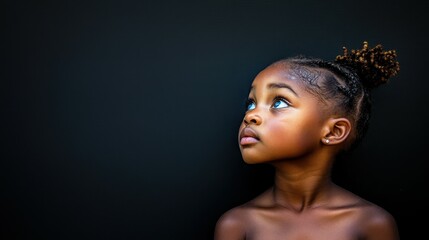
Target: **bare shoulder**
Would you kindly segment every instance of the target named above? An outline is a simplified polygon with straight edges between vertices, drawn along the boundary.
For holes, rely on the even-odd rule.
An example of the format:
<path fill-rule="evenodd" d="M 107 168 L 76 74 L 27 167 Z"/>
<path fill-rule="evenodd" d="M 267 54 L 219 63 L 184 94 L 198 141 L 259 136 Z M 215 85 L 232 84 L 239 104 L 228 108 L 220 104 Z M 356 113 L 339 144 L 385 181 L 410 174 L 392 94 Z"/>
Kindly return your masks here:
<path fill-rule="evenodd" d="M 215 231 L 215 240 L 231 240 L 246 239 L 246 234 L 252 226 L 252 220 L 259 210 L 269 207 L 268 194 L 270 190 L 266 191 L 255 198 L 248 202 L 239 206 L 233 208 L 225 212 L 218 220 L 216 224 Z"/>
<path fill-rule="evenodd" d="M 217 240 L 232 240 L 245 239 L 246 231 L 245 227 L 246 225 L 244 220 L 246 219 L 246 215 L 248 215 L 248 208 L 244 205 L 242 205 L 231 209 L 221 215 L 216 224 L 215 231 L 215 235 L 214 239 Z"/>
<path fill-rule="evenodd" d="M 395 220 L 392 214 L 385 209 L 378 205 L 372 202 L 366 200 L 346 190 L 339 188 L 338 195 L 340 200 L 337 202 L 345 203 L 349 203 L 344 205 L 349 209 L 350 209 L 353 214 L 348 216 L 354 216 L 350 219 L 357 227 L 358 231 L 363 238 L 369 240 L 373 239 L 382 240 L 399 240 L 399 235 L 397 225 Z"/>
<path fill-rule="evenodd" d="M 396 222 L 392 214 L 387 211 L 381 207 L 375 204 L 366 201 L 366 203 L 362 209 L 361 215 L 362 217 L 362 225 L 364 228 L 365 234 L 368 238 L 366 239 L 391 240 L 399 240 L 399 235 Z"/>

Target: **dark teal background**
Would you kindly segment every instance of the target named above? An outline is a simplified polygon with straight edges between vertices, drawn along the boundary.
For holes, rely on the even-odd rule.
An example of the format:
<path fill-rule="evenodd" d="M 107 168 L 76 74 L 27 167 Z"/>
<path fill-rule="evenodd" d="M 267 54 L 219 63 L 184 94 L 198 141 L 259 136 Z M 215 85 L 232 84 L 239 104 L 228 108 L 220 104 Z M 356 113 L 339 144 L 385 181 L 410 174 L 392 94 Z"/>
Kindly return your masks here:
<path fill-rule="evenodd" d="M 428 71 L 427 2 L 387 0 L 359 1 L 236 1 L 146 1 L 6 1 L 2 3 L 1 86 L 1 128 L 0 197 L 1 239 L 41 239 L 46 240 L 77 239 L 211 239 L 216 220 L 223 212 L 256 196 L 271 184 L 271 169 L 267 166 L 249 166 L 242 162 L 237 143 L 237 130 L 243 115 L 244 103 L 252 78 L 264 67 L 280 58 L 301 54 L 319 57 L 329 60 L 342 53 L 342 47 L 359 48 L 365 39 L 372 46 L 381 42 L 385 49 L 397 49 L 402 72 L 388 84 L 374 91 L 374 112 L 368 135 L 362 145 L 347 159 L 342 159 L 334 166 L 333 177 L 338 184 L 387 209 L 397 220 L 402 239 L 407 240 L 425 233 L 423 222 L 415 219 L 427 217 L 427 150 L 428 122 L 427 111 Z"/>

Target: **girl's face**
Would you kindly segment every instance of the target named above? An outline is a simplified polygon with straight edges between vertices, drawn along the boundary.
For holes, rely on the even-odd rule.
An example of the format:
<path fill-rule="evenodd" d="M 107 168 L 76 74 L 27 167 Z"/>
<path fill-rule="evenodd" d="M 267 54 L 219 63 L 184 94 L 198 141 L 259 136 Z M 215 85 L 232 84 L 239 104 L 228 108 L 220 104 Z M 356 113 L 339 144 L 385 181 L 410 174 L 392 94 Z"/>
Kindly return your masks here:
<path fill-rule="evenodd" d="M 241 153 L 243 158 L 246 163 L 264 163 L 279 160 L 290 160 L 310 157 L 315 154 L 320 145 L 323 138 L 322 127 L 327 119 L 326 108 L 326 104 L 322 102 L 311 93 L 305 90 L 300 79 L 287 68 L 274 65 L 270 66 L 259 73 L 254 80 L 249 94 L 247 106 L 244 119 L 240 126 L 238 140 Z"/>

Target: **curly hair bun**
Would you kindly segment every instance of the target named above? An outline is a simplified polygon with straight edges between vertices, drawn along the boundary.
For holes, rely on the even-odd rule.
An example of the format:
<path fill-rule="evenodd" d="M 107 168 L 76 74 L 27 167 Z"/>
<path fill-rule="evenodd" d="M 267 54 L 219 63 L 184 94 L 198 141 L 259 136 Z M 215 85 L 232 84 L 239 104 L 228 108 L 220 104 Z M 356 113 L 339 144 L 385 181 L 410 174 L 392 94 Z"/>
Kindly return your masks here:
<path fill-rule="evenodd" d="M 336 63 L 350 67 L 356 71 L 360 78 L 363 85 L 368 88 L 371 89 L 385 83 L 392 77 L 398 74 L 400 68 L 399 63 L 396 59 L 397 55 L 395 50 L 384 51 L 380 43 L 373 48 L 368 48 L 368 42 L 364 40 L 362 49 L 356 50 L 354 49 L 349 52 L 347 48 L 343 46 L 343 55 L 338 55 L 335 60 Z"/>

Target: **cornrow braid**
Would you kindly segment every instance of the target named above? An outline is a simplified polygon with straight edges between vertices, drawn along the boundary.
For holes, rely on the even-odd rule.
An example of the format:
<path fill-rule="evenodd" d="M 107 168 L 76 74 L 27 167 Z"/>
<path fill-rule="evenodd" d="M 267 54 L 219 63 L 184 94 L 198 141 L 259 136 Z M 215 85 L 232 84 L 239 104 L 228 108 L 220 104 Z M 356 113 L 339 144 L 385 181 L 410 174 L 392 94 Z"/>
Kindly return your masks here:
<path fill-rule="evenodd" d="M 303 82 L 308 90 L 325 102 L 329 102 L 329 104 L 332 108 L 333 113 L 346 116 L 352 121 L 353 128 L 349 146 L 354 147 L 359 143 L 367 131 L 369 124 L 372 103 L 370 90 L 382 84 L 387 83 L 390 78 L 398 74 L 400 69 L 395 50 L 384 51 L 380 44 L 372 48 L 368 48 L 368 42 L 364 40 L 362 49 L 349 51 L 343 46 L 343 54 L 336 57 L 334 61 L 326 61 L 321 59 L 306 57 L 301 55 L 281 60 L 274 63 L 286 66 L 290 69 L 290 72 Z"/>

